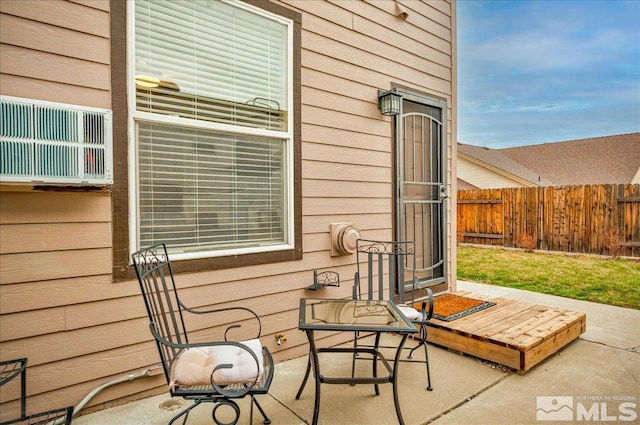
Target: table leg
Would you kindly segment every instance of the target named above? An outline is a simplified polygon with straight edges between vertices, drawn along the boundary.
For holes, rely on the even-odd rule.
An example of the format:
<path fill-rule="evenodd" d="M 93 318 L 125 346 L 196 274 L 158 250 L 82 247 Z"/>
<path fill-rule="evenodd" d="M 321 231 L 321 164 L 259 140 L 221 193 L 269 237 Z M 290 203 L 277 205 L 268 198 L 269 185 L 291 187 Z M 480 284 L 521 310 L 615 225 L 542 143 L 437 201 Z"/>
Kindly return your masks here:
<path fill-rule="evenodd" d="M 404 421 L 403 419 L 399 402 L 397 380 L 398 382 L 398 368 L 402 351 L 407 338 L 408 334 L 404 333 L 395 355 L 393 370 L 392 380 L 393 394 L 395 407 L 398 420 L 400 425 L 404 425 Z"/>
<path fill-rule="evenodd" d="M 297 400 L 300 398 L 304 388 L 306 384 L 310 373 L 312 357 L 311 352 L 309 354 L 307 366 L 305 374 L 301 384 L 295 398 Z"/>
<path fill-rule="evenodd" d="M 312 425 L 317 425 L 319 415 L 320 399 L 320 393 L 321 379 L 319 367 L 319 360 L 317 350 L 315 343 L 313 330 L 306 330 L 306 332 L 310 347 L 310 356 L 311 362 L 313 366 L 313 370 L 315 381 L 315 389 L 314 412 Z"/>
<path fill-rule="evenodd" d="M 373 361 L 373 377 L 377 379 L 377 367 L 378 359 L 377 354 L 379 351 L 379 344 L 381 336 L 381 332 L 377 332 L 375 338 L 374 348 Z M 377 384 L 374 384 L 375 392 L 376 395 L 379 395 L 379 384 L 375 383 Z"/>

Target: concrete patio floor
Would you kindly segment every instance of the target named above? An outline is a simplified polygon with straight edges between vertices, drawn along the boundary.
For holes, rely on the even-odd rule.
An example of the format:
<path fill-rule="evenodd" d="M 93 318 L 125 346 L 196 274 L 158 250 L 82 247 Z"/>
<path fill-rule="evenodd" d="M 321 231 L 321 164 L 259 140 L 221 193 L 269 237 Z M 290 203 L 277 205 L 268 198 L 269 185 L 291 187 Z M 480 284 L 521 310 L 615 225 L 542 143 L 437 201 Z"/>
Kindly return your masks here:
<path fill-rule="evenodd" d="M 640 422 L 640 331 L 640 311 L 505 288 L 467 282 L 458 282 L 458 289 L 584 312 L 587 316 L 587 331 L 561 351 L 521 376 L 496 365 L 429 345 L 433 391 L 427 392 L 424 364 L 402 362 L 399 373 L 399 398 L 406 425 L 437 424 L 537 424 L 555 414 L 558 423 L 567 423 L 567 419 L 582 421 L 613 421 Z M 380 385 L 380 396 L 375 396 L 372 385 L 322 385 L 319 425 L 391 425 L 397 423 L 390 385 Z M 257 398 L 274 424 L 310 424 L 313 414 L 314 390 L 311 378 L 300 400 L 295 400 L 295 394 L 303 377 L 307 360 L 306 356 L 276 364 L 275 376 L 269 394 Z M 170 399 L 168 393 L 93 413 L 75 417 L 73 423 L 77 425 L 110 425 L 114 424 L 151 425 L 167 424 L 177 412 L 159 408 Z M 188 424 L 211 424 L 211 405 L 194 409 L 189 419 Z M 349 356 L 321 363 L 322 371 L 350 371 L 351 364 Z M 552 402 L 566 401 L 568 396 L 572 404 L 568 410 L 548 413 Z M 249 399 L 240 401 L 242 412 L 239 424 L 249 424 Z M 259 412 L 254 408 L 254 424 L 262 423 Z M 387 342 L 393 343 L 394 336 L 389 336 Z M 541 423 L 555 423 L 547 420 Z"/>

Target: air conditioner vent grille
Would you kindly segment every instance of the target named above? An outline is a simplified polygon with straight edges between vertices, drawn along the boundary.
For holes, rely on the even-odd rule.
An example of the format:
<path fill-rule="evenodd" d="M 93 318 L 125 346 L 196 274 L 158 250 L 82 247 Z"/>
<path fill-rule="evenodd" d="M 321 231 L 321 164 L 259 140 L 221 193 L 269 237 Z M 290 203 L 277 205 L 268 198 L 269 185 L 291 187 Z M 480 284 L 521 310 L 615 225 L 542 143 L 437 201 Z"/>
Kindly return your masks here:
<path fill-rule="evenodd" d="M 112 128 L 111 111 L 99 109 L 10 97 L 0 97 L 0 173 L 3 182 L 30 182 L 58 184 L 62 183 L 79 184 L 112 184 Z"/>

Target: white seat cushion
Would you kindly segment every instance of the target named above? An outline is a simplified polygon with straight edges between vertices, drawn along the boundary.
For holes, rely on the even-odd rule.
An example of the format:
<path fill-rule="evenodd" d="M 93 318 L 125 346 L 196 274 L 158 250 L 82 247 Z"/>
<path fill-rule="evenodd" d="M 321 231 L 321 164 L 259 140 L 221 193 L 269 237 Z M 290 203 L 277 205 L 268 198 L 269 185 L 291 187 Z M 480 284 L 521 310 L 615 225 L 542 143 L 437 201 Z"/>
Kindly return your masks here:
<path fill-rule="evenodd" d="M 422 315 L 421 312 L 412 307 L 405 305 L 398 305 L 398 307 L 403 314 L 411 321 L 417 320 L 421 319 Z"/>
<path fill-rule="evenodd" d="M 264 370 L 261 342 L 257 339 L 240 342 L 256 355 L 258 364 L 248 350 L 232 345 L 224 345 L 200 347 L 196 347 L 185 350 L 179 357 L 174 364 L 170 386 L 181 385 L 210 385 L 212 372 L 216 367 L 222 364 L 230 364 L 231 368 L 219 369 L 213 374 L 214 382 L 218 385 L 225 385 L 237 383 L 252 383 L 261 377 Z"/>

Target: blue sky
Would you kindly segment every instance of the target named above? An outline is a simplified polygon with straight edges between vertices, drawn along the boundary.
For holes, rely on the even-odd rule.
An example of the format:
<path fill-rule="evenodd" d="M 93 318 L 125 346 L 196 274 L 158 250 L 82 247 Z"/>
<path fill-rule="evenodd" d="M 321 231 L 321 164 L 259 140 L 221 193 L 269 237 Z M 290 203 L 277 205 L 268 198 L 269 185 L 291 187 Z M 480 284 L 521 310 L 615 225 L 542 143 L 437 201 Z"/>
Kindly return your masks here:
<path fill-rule="evenodd" d="M 458 31 L 458 141 L 467 144 L 498 148 L 629 133 L 640 132 L 640 0 L 501 0 L 495 1 L 473 0 L 458 0 L 457 5 Z"/>

